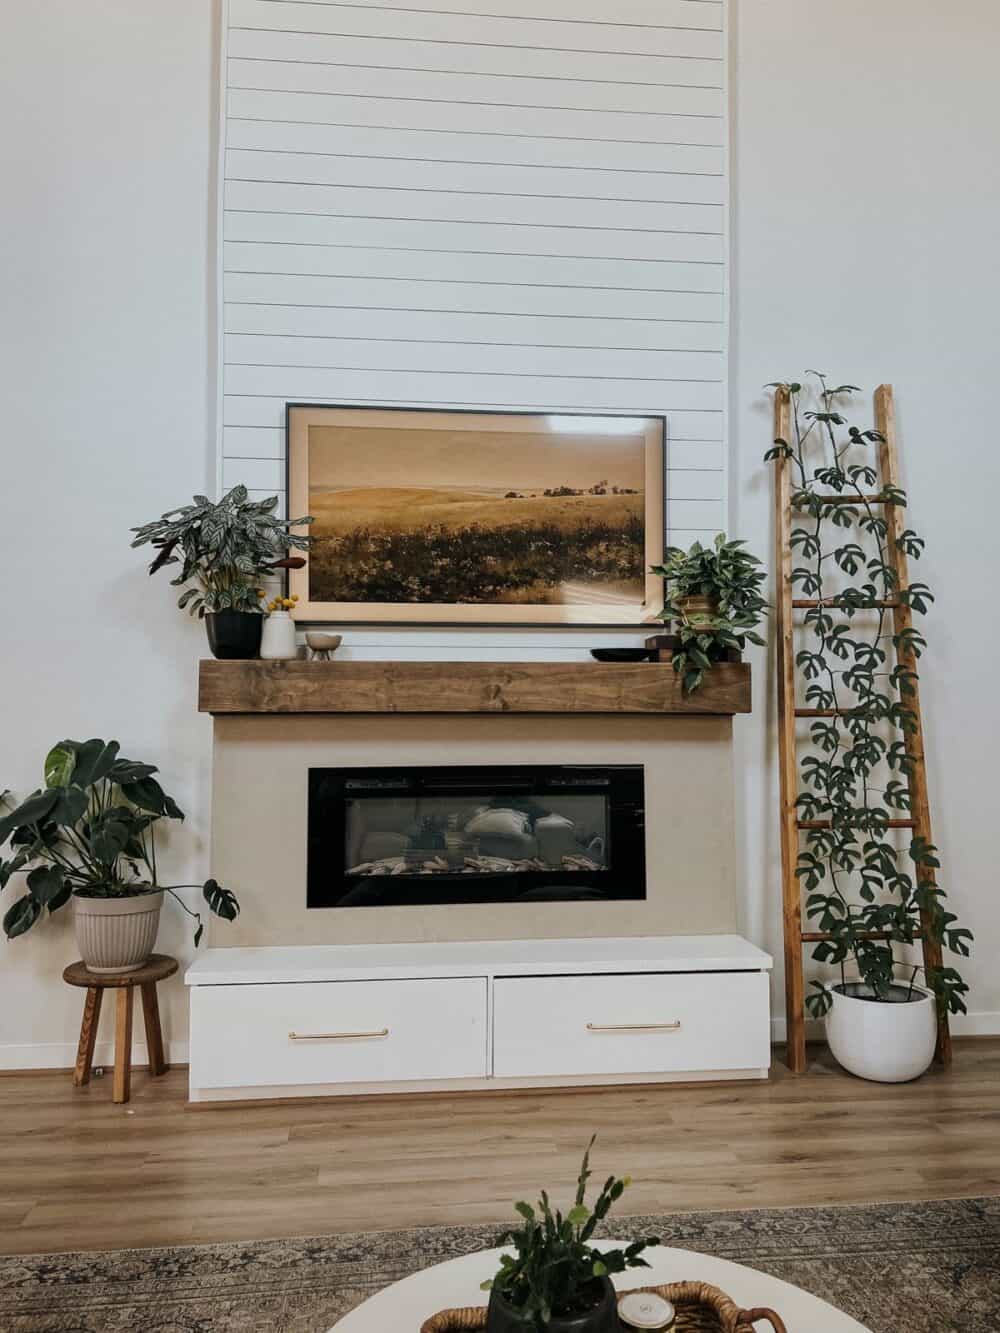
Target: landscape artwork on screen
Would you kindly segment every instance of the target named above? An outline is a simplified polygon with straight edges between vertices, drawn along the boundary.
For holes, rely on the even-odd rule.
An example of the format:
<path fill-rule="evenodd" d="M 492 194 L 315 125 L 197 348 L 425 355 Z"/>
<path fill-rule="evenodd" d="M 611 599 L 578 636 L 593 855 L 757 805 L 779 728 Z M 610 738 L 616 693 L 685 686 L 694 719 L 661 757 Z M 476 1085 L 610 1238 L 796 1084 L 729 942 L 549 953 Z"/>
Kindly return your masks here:
<path fill-rule="evenodd" d="M 648 572 L 662 548 L 662 419 L 307 407 L 289 407 L 289 500 L 292 511 L 314 516 L 309 564 L 294 580 L 301 602 L 300 618 L 338 620 L 638 623 L 650 613 Z"/>

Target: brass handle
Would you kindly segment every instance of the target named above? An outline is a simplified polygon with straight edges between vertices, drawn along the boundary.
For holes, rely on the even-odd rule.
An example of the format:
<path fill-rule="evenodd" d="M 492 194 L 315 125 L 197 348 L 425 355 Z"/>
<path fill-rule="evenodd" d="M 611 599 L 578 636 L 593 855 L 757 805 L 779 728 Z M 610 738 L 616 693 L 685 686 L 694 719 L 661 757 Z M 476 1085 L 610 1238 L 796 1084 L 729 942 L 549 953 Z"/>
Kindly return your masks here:
<path fill-rule="evenodd" d="M 289 1040 L 294 1041 L 319 1040 L 346 1040 L 370 1038 L 384 1038 L 389 1036 L 390 1029 L 385 1028 L 369 1031 L 322 1033 L 299 1033 L 292 1031 L 288 1034 Z"/>
<path fill-rule="evenodd" d="M 641 1032 L 676 1031 L 681 1028 L 681 1022 L 678 1020 L 673 1022 L 652 1024 L 597 1025 L 590 1023 L 586 1024 L 587 1032 Z"/>

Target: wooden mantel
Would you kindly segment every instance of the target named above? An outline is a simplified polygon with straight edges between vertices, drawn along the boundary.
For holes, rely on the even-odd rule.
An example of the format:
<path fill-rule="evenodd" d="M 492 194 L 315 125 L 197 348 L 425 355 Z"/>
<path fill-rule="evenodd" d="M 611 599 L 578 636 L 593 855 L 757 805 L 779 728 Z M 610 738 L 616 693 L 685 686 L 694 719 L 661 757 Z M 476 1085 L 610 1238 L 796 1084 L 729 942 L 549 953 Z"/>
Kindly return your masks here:
<path fill-rule="evenodd" d="M 729 715 L 751 711 L 750 667 L 743 663 L 725 663 L 714 669 L 701 689 L 691 696 L 683 693 L 680 680 L 670 663 L 419 661 L 243 661 L 203 660 L 200 664 L 199 711 L 215 714 L 538 713 Z"/>

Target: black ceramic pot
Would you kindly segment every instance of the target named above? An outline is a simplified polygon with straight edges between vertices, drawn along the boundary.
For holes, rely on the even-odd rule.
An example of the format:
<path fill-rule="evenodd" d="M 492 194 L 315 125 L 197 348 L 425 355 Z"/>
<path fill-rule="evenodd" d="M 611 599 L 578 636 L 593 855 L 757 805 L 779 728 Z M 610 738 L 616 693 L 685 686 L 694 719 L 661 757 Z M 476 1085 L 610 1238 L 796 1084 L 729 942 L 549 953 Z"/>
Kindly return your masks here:
<path fill-rule="evenodd" d="M 263 621 L 263 617 L 260 613 L 226 610 L 205 615 L 205 621 L 209 645 L 214 657 L 218 659 L 252 659 L 257 657 L 260 649 Z"/>
<path fill-rule="evenodd" d="M 549 1333 L 622 1333 L 617 1313 L 617 1299 L 611 1283 L 606 1277 L 600 1280 L 601 1303 L 588 1312 L 573 1316 L 553 1318 L 547 1326 Z M 498 1291 L 492 1290 L 490 1296 L 486 1329 L 488 1333 L 524 1333 L 525 1325 L 519 1320 L 507 1301 Z"/>

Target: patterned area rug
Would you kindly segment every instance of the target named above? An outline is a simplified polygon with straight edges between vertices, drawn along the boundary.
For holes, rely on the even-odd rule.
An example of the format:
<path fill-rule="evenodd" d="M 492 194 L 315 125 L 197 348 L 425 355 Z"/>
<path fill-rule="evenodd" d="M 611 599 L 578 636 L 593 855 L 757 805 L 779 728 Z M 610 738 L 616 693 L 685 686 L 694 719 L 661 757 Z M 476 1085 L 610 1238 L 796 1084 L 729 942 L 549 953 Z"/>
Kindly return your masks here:
<path fill-rule="evenodd" d="M 378 1289 L 415 1270 L 492 1244 L 496 1227 L 440 1227 L 434 1228 L 238 1244 L 0 1258 L 0 1328 L 5 1333 L 311 1333 L 321 1333 Z M 1000 1198 L 985 1198 L 926 1203 L 686 1214 L 618 1219 L 617 1234 L 660 1234 L 668 1244 L 709 1253 L 761 1269 L 825 1298 L 877 1333 L 996 1333 L 1000 1328 Z"/>

